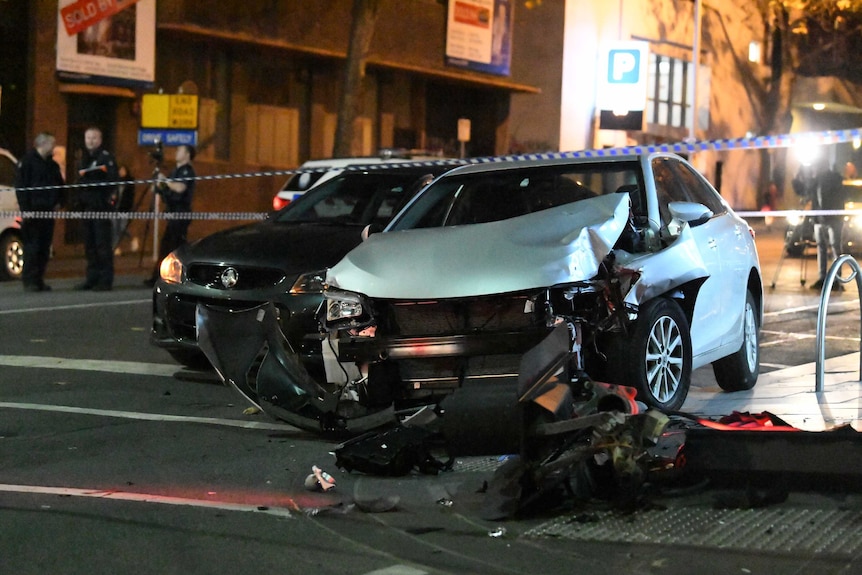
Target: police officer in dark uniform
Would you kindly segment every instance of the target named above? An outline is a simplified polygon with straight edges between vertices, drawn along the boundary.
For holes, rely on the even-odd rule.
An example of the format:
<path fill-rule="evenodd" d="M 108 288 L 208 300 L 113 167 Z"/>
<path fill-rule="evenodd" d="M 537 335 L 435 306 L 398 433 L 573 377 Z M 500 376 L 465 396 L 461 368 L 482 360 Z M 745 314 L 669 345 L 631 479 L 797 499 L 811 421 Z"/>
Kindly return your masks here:
<path fill-rule="evenodd" d="M 30 188 L 62 186 L 64 183 L 59 166 L 52 158 L 56 138 L 48 132 L 41 132 L 36 136 L 33 148 L 27 152 L 18 165 L 15 183 L 16 195 L 20 209 L 25 212 L 51 212 L 60 202 L 60 188 L 27 190 L 21 188 Z M 50 256 L 55 223 L 52 217 L 30 217 L 22 219 L 21 230 L 23 239 L 24 259 L 22 275 L 24 291 L 47 291 L 51 289 L 44 281 L 44 276 Z"/>
<path fill-rule="evenodd" d="M 192 202 L 195 186 L 195 172 L 191 163 L 195 155 L 195 147 L 188 145 L 179 145 L 176 150 L 176 167 L 166 178 L 163 174 L 159 174 L 158 192 L 165 202 L 165 213 L 190 213 L 192 208 Z M 159 276 L 159 267 L 162 260 L 173 251 L 185 243 L 187 239 L 187 232 L 191 219 L 168 219 L 165 231 L 160 241 L 158 261 L 152 275 L 145 283 L 151 285 L 155 283 Z"/>
<path fill-rule="evenodd" d="M 82 290 L 108 291 L 112 289 L 114 274 L 111 219 L 84 219 L 83 223 L 85 252 L 87 264 L 85 281 L 74 288 Z M 110 182 L 118 182 L 118 170 L 114 156 L 102 147 L 102 131 L 97 127 L 89 127 L 85 133 L 85 149 L 78 170 L 78 184 L 88 184 Z M 78 190 L 78 207 L 84 212 L 109 212 L 113 210 L 111 202 L 114 187 L 105 185 L 83 187 Z"/>

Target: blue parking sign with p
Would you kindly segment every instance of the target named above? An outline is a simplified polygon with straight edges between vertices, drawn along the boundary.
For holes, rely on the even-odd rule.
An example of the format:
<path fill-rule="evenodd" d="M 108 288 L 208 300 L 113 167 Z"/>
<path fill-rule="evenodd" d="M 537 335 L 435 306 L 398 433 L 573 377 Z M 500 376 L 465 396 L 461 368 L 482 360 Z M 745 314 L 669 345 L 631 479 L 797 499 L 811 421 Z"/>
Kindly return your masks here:
<path fill-rule="evenodd" d="M 641 51 L 632 49 L 613 49 L 609 51 L 608 83 L 613 84 L 637 84 L 640 76 L 640 61 Z"/>

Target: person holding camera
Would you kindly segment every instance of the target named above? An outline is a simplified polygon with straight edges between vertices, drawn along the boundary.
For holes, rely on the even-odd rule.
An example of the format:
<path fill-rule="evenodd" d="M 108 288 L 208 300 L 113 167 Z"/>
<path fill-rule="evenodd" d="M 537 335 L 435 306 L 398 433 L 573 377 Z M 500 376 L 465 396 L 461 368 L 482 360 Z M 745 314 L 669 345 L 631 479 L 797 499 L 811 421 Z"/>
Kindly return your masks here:
<path fill-rule="evenodd" d="M 793 182 L 795 192 L 811 200 L 811 210 L 838 211 L 845 209 L 846 194 L 842 182 L 842 177 L 831 166 L 826 157 L 817 160 L 812 167 L 803 174 L 798 175 Z M 818 279 L 809 287 L 814 290 L 822 290 L 829 266 L 841 253 L 841 242 L 843 223 L 843 215 L 839 214 L 815 215 L 814 222 L 814 237 L 817 248 Z M 843 285 L 837 282 L 832 285 L 832 291 L 844 291 Z"/>
<path fill-rule="evenodd" d="M 98 127 L 92 126 L 85 131 L 85 149 L 78 167 L 78 183 L 83 185 L 78 192 L 77 208 L 85 212 L 109 212 L 113 210 L 111 202 L 115 187 L 106 184 L 118 180 L 118 170 L 114 156 L 102 147 L 102 132 Z M 87 264 L 85 281 L 74 288 L 80 290 L 108 291 L 112 289 L 114 276 L 112 230 L 111 220 L 107 218 L 82 219 Z"/>
<path fill-rule="evenodd" d="M 156 192 L 164 199 L 165 213 L 190 213 L 195 186 L 195 172 L 191 163 L 195 155 L 195 148 L 190 145 L 181 145 L 176 148 L 176 168 L 166 177 L 159 172 Z M 159 276 L 159 269 L 161 262 L 166 256 L 186 242 L 190 219 L 168 219 L 165 231 L 160 242 L 158 260 L 151 276 L 144 282 L 149 285 L 154 285 Z"/>

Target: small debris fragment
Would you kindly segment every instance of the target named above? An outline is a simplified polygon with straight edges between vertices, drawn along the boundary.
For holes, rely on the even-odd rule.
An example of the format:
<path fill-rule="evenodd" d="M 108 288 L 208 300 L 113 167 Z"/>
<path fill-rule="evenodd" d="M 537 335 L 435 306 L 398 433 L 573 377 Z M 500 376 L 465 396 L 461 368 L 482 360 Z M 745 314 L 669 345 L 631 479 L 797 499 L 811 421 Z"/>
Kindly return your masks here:
<path fill-rule="evenodd" d="M 444 498 L 440 498 L 442 499 L 437 500 L 437 504 L 440 505 L 444 507 L 452 507 L 454 502 L 450 499 Z"/>
<path fill-rule="evenodd" d="M 254 415 L 259 414 L 261 410 L 259 408 L 255 406 L 251 406 L 243 410 L 243 415 Z"/>
<path fill-rule="evenodd" d="M 501 538 L 505 536 L 506 535 L 506 531 L 505 527 L 497 527 L 497 528 L 490 530 L 488 533 L 489 536 L 495 538 Z"/>
<path fill-rule="evenodd" d="M 312 472 L 314 476 L 317 480 L 319 486 L 324 492 L 330 489 L 335 487 L 335 479 L 316 465 L 312 467 Z"/>

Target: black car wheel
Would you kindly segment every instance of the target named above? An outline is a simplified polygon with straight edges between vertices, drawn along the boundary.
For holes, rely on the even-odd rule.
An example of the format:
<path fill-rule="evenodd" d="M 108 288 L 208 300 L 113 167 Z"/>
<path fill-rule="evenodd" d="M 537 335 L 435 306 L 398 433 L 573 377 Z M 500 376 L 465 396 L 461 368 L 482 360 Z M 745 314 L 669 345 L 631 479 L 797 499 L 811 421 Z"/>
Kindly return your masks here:
<path fill-rule="evenodd" d="M 614 381 L 619 384 L 637 388 L 637 399 L 651 407 L 666 411 L 675 411 L 681 407 L 687 395 L 690 383 L 692 356 L 690 332 L 686 318 L 678 304 L 671 299 L 657 298 L 642 306 L 630 337 L 616 343 L 614 357 L 609 357 Z"/>
<path fill-rule="evenodd" d="M 733 354 L 713 363 L 713 369 L 718 385 L 724 390 L 730 392 L 750 389 L 755 385 L 759 372 L 759 330 L 757 308 L 752 294 L 747 291 L 743 320 L 743 341 L 739 350 Z"/>
<path fill-rule="evenodd" d="M 2 268 L 0 268 L 0 280 L 15 280 L 20 279 L 23 271 L 23 263 L 24 259 L 23 250 L 23 243 L 19 233 L 10 231 L 0 239 L 0 252 L 3 255 Z"/>

